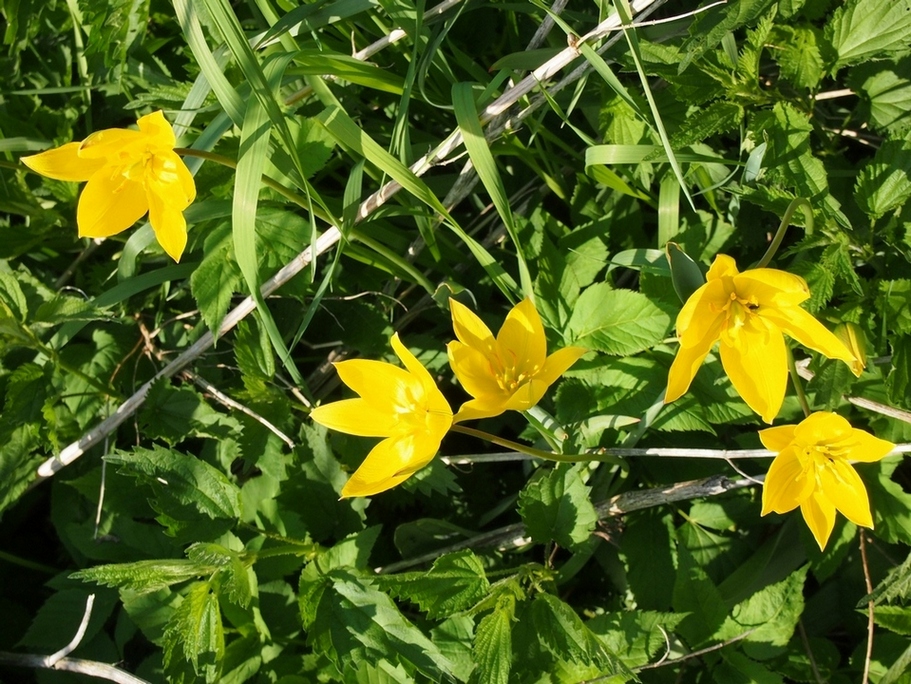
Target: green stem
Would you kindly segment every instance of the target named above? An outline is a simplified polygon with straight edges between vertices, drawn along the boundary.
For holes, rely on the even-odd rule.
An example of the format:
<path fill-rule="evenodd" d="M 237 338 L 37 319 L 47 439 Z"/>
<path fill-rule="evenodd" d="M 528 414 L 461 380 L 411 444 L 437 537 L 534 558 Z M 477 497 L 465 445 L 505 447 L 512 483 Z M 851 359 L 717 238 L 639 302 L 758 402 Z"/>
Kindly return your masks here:
<path fill-rule="evenodd" d="M 486 432 L 460 425 L 453 425 L 450 430 L 475 437 L 496 445 L 535 457 L 551 461 L 571 463 L 597 461 L 615 461 L 616 457 L 605 454 L 582 454 L 566 455 L 541 450 L 509 440 L 501 438 Z"/>
<path fill-rule="evenodd" d="M 25 165 L 14 162 L 10 162 L 5 160 L 0 160 L 0 168 L 12 169 L 13 170 L 30 172 L 32 170 Z"/>
<path fill-rule="evenodd" d="M 789 374 L 803 412 L 806 418 L 810 415 L 811 411 L 805 392 L 802 381 L 798 373 L 794 357 L 791 348 L 786 346 L 787 357 Z"/>
<path fill-rule="evenodd" d="M 814 222 L 812 206 L 808 200 L 803 198 L 795 198 L 789 205 L 774 237 L 765 254 L 757 264 L 755 268 L 764 268 L 769 264 L 779 248 L 785 233 L 790 224 L 796 210 L 802 206 L 804 207 L 808 233 L 812 233 L 814 228 Z"/>
<path fill-rule="evenodd" d="M 49 566 L 33 561 L 2 551 L 0 551 L 0 560 L 49 575 L 54 575 L 58 574 L 59 570 Z"/>

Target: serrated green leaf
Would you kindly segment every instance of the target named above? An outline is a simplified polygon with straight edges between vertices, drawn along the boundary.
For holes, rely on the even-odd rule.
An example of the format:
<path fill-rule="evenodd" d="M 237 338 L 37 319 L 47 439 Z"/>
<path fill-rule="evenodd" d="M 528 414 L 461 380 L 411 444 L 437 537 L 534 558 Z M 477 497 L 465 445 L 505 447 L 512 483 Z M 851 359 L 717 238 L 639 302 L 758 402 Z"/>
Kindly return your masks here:
<path fill-rule="evenodd" d="M 78 571 L 70 575 L 71 578 L 143 594 L 154 592 L 191 579 L 209 575 L 219 568 L 215 564 L 189 559 L 175 559 L 171 560 L 147 560 L 120 564 L 102 565 Z"/>
<path fill-rule="evenodd" d="M 772 43 L 780 48 L 771 52 L 781 68 L 782 76 L 799 88 L 814 89 L 825 74 L 825 66 L 819 43 L 823 40 L 819 30 L 812 26 L 806 25 L 789 26 L 785 25 L 776 25 L 771 34 Z"/>
<path fill-rule="evenodd" d="M 676 627 L 687 616 L 680 614 L 638 610 L 632 611 L 604 613 L 587 622 L 587 626 L 606 646 L 609 651 L 616 654 L 625 666 L 633 668 L 646 664 L 655 656 L 666 649 L 666 635 L 675 631 Z"/>
<path fill-rule="evenodd" d="M 613 290 L 607 283 L 596 283 L 585 290 L 580 296 L 569 322 L 569 333 L 571 340 L 581 346 L 615 355 L 630 355 L 647 349 L 657 343 L 667 335 L 671 322 L 670 315 L 650 301 L 645 295 L 629 290 Z"/>
<path fill-rule="evenodd" d="M 900 335 L 890 340 L 892 355 L 891 369 L 886 379 L 886 386 L 890 403 L 905 408 L 911 408 L 911 338 L 907 335 Z"/>
<path fill-rule="evenodd" d="M 770 585 L 735 606 L 714 637 L 722 641 L 742 636 L 746 641 L 767 644 L 774 646 L 784 646 L 790 641 L 804 608 L 803 588 L 809 568 L 805 565 L 780 582 Z"/>
<path fill-rule="evenodd" d="M 673 606 L 677 613 L 690 613 L 680 624 L 678 629 L 689 641 L 691 646 L 695 647 L 714 635 L 728 617 L 728 610 L 717 588 L 704 571 L 695 561 L 685 546 L 681 545 L 678 548 L 678 563 L 677 574 L 673 592 Z"/>
<path fill-rule="evenodd" d="M 911 596 L 911 553 L 900 565 L 891 569 L 887 575 L 875 588 L 873 592 L 859 601 L 857 607 L 864 607 L 870 600 L 879 605 L 897 598 L 906 598 Z"/>
<path fill-rule="evenodd" d="M 898 57 L 908 53 L 911 48 L 911 0 L 849 0 L 836 10 L 826 28 L 826 36 L 837 54 L 837 59 L 831 70 L 835 71 L 841 67 L 873 59 L 882 59 Z"/>
<path fill-rule="evenodd" d="M 855 193 L 857 205 L 872 218 L 878 218 L 904 204 L 911 195 L 911 139 L 903 140 L 887 140 L 877 151 L 874 157 L 862 170 L 858 177 Z"/>
<path fill-rule="evenodd" d="M 207 249 L 205 258 L 193 272 L 190 279 L 191 292 L 210 331 L 217 335 L 218 330 L 229 308 L 234 293 L 240 284 L 241 275 L 232 256 L 232 251 L 229 242 L 225 240 L 213 249 Z"/>
<path fill-rule="evenodd" d="M 879 312 L 883 320 L 883 328 L 904 334 L 911 334 L 911 280 L 905 279 L 898 280 L 885 280 L 879 281 L 879 294 L 877 301 Z"/>
<path fill-rule="evenodd" d="M 906 132 L 911 125 L 911 80 L 908 75 L 911 71 L 911 58 L 906 58 L 896 62 L 877 62 L 862 64 L 852 70 L 848 82 L 860 96 L 864 119 L 869 121 L 875 129 L 887 132 L 895 136 Z"/>
<path fill-rule="evenodd" d="M 225 647 L 224 634 L 218 597 L 212 590 L 208 582 L 199 582 L 192 585 L 170 620 L 164 632 L 164 662 L 166 668 L 179 667 L 182 660 L 190 662 L 195 673 L 203 677 L 208 684 L 218 681 Z"/>
<path fill-rule="evenodd" d="M 587 541 L 597 524 L 597 515 L 589 497 L 590 489 L 582 480 L 581 466 L 560 465 L 528 483 L 519 496 L 519 511 L 526 525 L 528 534 L 538 543 L 556 542 L 564 547 L 573 549 Z"/>
<path fill-rule="evenodd" d="M 11 431 L 7 429 L 2 432 L 3 441 L 0 445 L 0 514 L 12 506 L 34 481 L 37 468 L 43 458 L 35 453 L 40 444 L 37 435 L 37 429 L 32 425 L 23 425 Z"/>
<path fill-rule="evenodd" d="M 486 595 L 489 585 L 483 566 L 479 558 L 470 549 L 444 555 L 437 559 L 428 572 L 381 576 L 376 579 L 379 585 L 400 598 L 406 598 L 418 604 L 431 618 L 436 619 L 467 609 Z"/>
<path fill-rule="evenodd" d="M 572 662 L 577 661 L 609 669 L 612 675 L 623 667 L 586 626 L 570 606 L 551 594 L 542 593 L 537 595 L 532 603 L 531 610 L 535 627 L 543 643 L 558 659 Z"/>
<path fill-rule="evenodd" d="M 133 452 L 115 451 L 104 457 L 108 462 L 121 466 L 126 473 L 138 477 L 151 485 L 158 495 L 192 507 L 212 519 L 239 519 L 241 515 L 239 490 L 225 475 L 204 461 L 192 456 L 158 447 L 153 449 L 136 448 Z"/>
<path fill-rule="evenodd" d="M 479 684 L 508 684 L 512 667 L 512 624 L 515 608 L 514 602 L 506 601 L 479 621 L 475 636 L 474 651 L 477 670 L 477 680 Z"/>
<path fill-rule="evenodd" d="M 876 625 L 905 636 L 911 636 L 911 607 L 891 605 L 880 605 L 875 607 L 874 612 L 874 621 Z M 865 614 L 867 613 L 866 609 L 859 609 Z"/>
<path fill-rule="evenodd" d="M 890 476 L 898 464 L 898 459 L 888 458 L 871 467 L 859 469 L 862 477 L 869 473 L 870 477 L 863 477 L 867 485 L 873 515 L 875 536 L 889 543 L 898 543 L 911 544 L 911 495 L 907 494 L 899 484 L 893 481 Z"/>

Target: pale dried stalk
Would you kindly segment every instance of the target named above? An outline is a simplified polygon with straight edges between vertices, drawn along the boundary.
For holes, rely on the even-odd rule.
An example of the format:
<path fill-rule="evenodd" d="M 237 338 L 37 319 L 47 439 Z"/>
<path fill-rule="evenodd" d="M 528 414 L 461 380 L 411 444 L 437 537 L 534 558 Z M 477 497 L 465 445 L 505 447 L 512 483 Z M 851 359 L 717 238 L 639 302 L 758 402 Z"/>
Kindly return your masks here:
<path fill-rule="evenodd" d="M 732 490 L 753 485 L 753 481 L 746 479 L 733 480 L 723 476 L 715 476 L 705 479 L 678 483 L 664 487 L 622 493 L 604 502 L 594 505 L 599 520 L 673 502 L 719 495 Z M 384 574 L 396 572 L 435 560 L 441 555 L 464 549 L 494 546 L 501 549 L 515 548 L 530 544 L 531 540 L 527 537 L 525 524 L 517 523 L 496 529 L 432 552 L 375 569 L 375 572 Z"/>
<path fill-rule="evenodd" d="M 47 479 L 77 459 L 110 434 L 142 406 L 153 383 L 163 378 L 171 378 L 213 346 L 216 336 L 207 331 L 196 342 L 174 359 L 119 406 L 115 412 L 61 452 L 42 463 L 37 470 L 36 483 Z M 577 47 L 568 47 L 532 73 L 486 108 L 480 119 L 484 125 L 542 83 L 547 81 L 578 56 Z M 261 286 L 262 295 L 265 299 L 309 265 L 315 256 L 321 255 L 337 243 L 340 238 L 339 227 L 332 226 L 320 236 L 314 245 L 305 249 Z M 462 142 L 462 135 L 457 129 L 434 150 L 413 164 L 410 169 L 418 176 L 425 174 L 438 161 L 453 152 Z M 398 192 L 402 186 L 392 180 L 369 197 L 360 205 L 356 218 L 357 223 L 364 220 Z M 219 337 L 227 333 L 256 308 L 254 298 L 248 297 L 224 317 L 218 332 Z M 613 14 L 577 42 L 597 40 L 620 26 L 619 15 Z M 633 13 L 638 14 L 650 6 L 663 4 L 664 0 L 633 0 Z"/>
<path fill-rule="evenodd" d="M 0 652 L 0 663 L 13 666 L 37 669 L 50 669 L 77 673 L 122 684 L 152 684 L 147 681 L 109 664 L 83 659 L 65 657 L 50 665 L 46 661 L 44 656 Z"/>

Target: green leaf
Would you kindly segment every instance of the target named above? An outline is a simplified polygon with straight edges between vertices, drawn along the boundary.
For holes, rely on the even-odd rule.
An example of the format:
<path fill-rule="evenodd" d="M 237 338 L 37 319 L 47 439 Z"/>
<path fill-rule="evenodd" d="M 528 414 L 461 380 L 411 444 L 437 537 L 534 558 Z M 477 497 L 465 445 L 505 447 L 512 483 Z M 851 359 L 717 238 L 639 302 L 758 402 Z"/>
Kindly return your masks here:
<path fill-rule="evenodd" d="M 907 681 L 907 675 L 911 666 L 911 646 L 908 646 L 883 675 L 879 680 L 878 684 L 893 684 Z"/>
<path fill-rule="evenodd" d="M 186 559 L 175 559 L 171 560 L 148 560 L 119 564 L 101 565 L 71 573 L 70 578 L 131 591 L 141 594 L 157 591 L 188 580 L 212 574 L 218 568 L 215 564 Z"/>
<path fill-rule="evenodd" d="M 104 457 L 108 462 L 121 466 L 125 472 L 149 483 L 159 497 L 190 506 L 212 519 L 220 518 L 234 520 L 241 517 L 239 490 L 224 474 L 200 459 L 159 447 L 152 449 L 136 448 L 132 452 L 116 451 Z"/>
<path fill-rule="evenodd" d="M 744 641 L 766 644 L 773 646 L 784 646 L 790 641 L 804 608 L 803 589 L 809 567 L 805 565 L 780 582 L 770 585 L 734 606 L 714 638 L 722 641 L 737 638 L 745 634 Z"/>
<path fill-rule="evenodd" d="M 860 63 L 868 60 L 900 57 L 911 51 L 911 0 L 849 0 L 836 10 L 826 28 L 826 35 L 837 54 L 837 59 L 832 68 L 833 72 L 843 66 Z"/>
<path fill-rule="evenodd" d="M 882 321 L 883 328 L 904 334 L 911 334 L 911 280 L 906 279 L 898 280 L 882 280 L 878 282 L 879 288 L 879 295 L 876 300 Z"/>
<path fill-rule="evenodd" d="M 223 627 L 217 594 L 213 592 L 208 582 L 199 582 L 193 584 L 169 622 L 164 634 L 164 663 L 166 668 L 179 667 L 181 660 L 190 661 L 195 673 L 202 676 L 208 684 L 218 682 L 225 648 Z"/>
<path fill-rule="evenodd" d="M 911 58 L 906 58 L 896 62 L 875 62 L 860 65 L 852 70 L 848 82 L 861 98 L 862 119 L 869 121 L 874 128 L 895 135 L 901 135 L 911 127 L 911 80 L 908 76 L 911 71 Z"/>
<path fill-rule="evenodd" d="M 394 72 L 340 53 L 333 53 L 326 49 L 303 49 L 293 55 L 295 66 L 288 70 L 289 75 L 297 75 L 334 76 L 340 79 L 381 91 L 400 95 L 404 87 L 404 81 Z"/>
<path fill-rule="evenodd" d="M 160 438 L 173 445 L 191 437 L 197 424 L 217 414 L 195 390 L 189 387 L 172 387 L 169 379 L 161 379 L 152 385 L 139 416 L 144 435 L 153 438 Z"/>
<path fill-rule="evenodd" d="M 590 488 L 585 485 L 581 475 L 582 465 L 559 464 L 556 468 L 529 482 L 519 495 L 519 511 L 529 534 L 537 543 L 546 543 L 552 540 L 566 548 L 574 549 L 588 540 L 597 522 L 597 515 L 589 498 Z"/>
<path fill-rule="evenodd" d="M 883 143 L 873 158 L 862 170 L 858 177 L 855 193 L 855 199 L 859 207 L 872 218 L 878 218 L 904 204 L 911 196 L 911 137 L 903 140 L 889 140 Z"/>
<path fill-rule="evenodd" d="M 470 549 L 444 555 L 437 559 L 429 571 L 383 576 L 378 577 L 377 581 L 380 586 L 400 598 L 406 598 L 415 603 L 433 619 L 451 615 L 459 611 L 469 608 L 486 595 L 489 585 L 481 560 Z"/>
<path fill-rule="evenodd" d="M 873 466 L 858 469 L 862 477 L 868 474 L 872 477 L 864 477 L 868 490 L 875 527 L 874 532 L 875 536 L 889 543 L 898 543 L 911 544 L 911 496 L 903 490 L 902 486 L 892 480 L 890 476 L 899 463 L 900 458 L 888 457 Z"/>
<path fill-rule="evenodd" d="M 685 303 L 693 293 L 706 283 L 706 279 L 701 267 L 676 243 L 668 242 L 665 247 L 674 289 L 681 302 Z"/>
<path fill-rule="evenodd" d="M 799 88 L 815 89 L 825 74 L 825 66 L 819 43 L 823 40 L 819 30 L 812 26 L 802 25 L 791 26 L 785 25 L 775 25 L 770 36 L 774 45 L 781 46 L 780 49 L 772 51 L 772 55 L 780 65 L 782 76 Z"/>
<path fill-rule="evenodd" d="M 514 601 L 504 600 L 489 614 L 480 620 L 476 631 L 474 644 L 477 678 L 478 684 L 509 684 L 510 674 L 512 666 L 512 625 L 515 609 Z"/>
<path fill-rule="evenodd" d="M 233 258 L 230 240 L 224 239 L 213 246 L 206 244 L 206 255 L 203 260 L 193 272 L 190 278 L 191 292 L 210 331 L 216 335 L 223 320 L 230 306 L 232 298 L 241 281 L 241 275 Z"/>
<path fill-rule="evenodd" d="M 874 611 L 874 621 L 876 625 L 905 636 L 911 636 L 911 607 L 888 605 L 878 605 Z M 866 609 L 859 609 L 866 615 Z"/>
<path fill-rule="evenodd" d="M 12 506 L 28 489 L 34 481 L 37 468 L 43 458 L 40 454 L 34 455 L 40 445 L 34 425 L 23 425 L 11 431 L 3 430 L 0 448 L 0 514 Z"/>
<path fill-rule="evenodd" d="M 612 675 L 625 668 L 605 647 L 581 620 L 573 608 L 553 595 L 541 592 L 534 599 L 531 610 L 534 625 L 543 643 L 558 659 L 570 662 L 580 661 L 584 664 L 607 668 Z"/>
<path fill-rule="evenodd" d="M 666 650 L 666 635 L 675 631 L 678 625 L 686 616 L 679 614 L 639 610 L 603 613 L 595 617 L 587 623 L 588 628 L 604 643 L 609 651 L 616 654 L 624 665 L 633 668 L 646 664 L 656 655 Z"/>
<path fill-rule="evenodd" d="M 628 290 L 614 290 L 606 283 L 596 283 L 588 288 L 581 294 L 569 322 L 569 334 L 571 341 L 581 346 L 615 355 L 630 355 L 649 348 L 663 339 L 669 331 L 671 320 L 670 315 L 640 293 Z"/>
<path fill-rule="evenodd" d="M 679 632 L 685 636 L 692 647 L 699 645 L 714 635 L 728 617 L 728 610 L 718 589 L 705 572 L 694 560 L 692 555 L 683 545 L 679 545 L 677 574 L 673 592 L 673 605 L 676 612 L 689 613 L 679 626 Z"/>
<path fill-rule="evenodd" d="M 893 336 L 890 342 L 892 357 L 891 368 L 886 379 L 886 386 L 890 403 L 907 408 L 911 408 L 911 357 L 911 336 L 905 335 Z"/>
<path fill-rule="evenodd" d="M 896 598 L 907 599 L 911 594 L 911 552 L 899 566 L 891 569 L 887 575 L 875 588 L 873 592 L 859 601 L 857 605 L 858 609 L 864 607 L 871 600 L 878 605 L 882 604 Z"/>

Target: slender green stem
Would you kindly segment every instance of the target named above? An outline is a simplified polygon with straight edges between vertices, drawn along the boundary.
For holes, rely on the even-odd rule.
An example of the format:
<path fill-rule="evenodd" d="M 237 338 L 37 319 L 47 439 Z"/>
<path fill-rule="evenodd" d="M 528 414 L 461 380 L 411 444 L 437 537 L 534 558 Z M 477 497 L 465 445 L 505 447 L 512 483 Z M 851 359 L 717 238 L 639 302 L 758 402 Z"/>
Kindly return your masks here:
<path fill-rule="evenodd" d="M 803 198 L 795 198 L 789 205 L 772 241 L 764 255 L 757 264 L 755 268 L 764 268 L 769 264 L 780 246 L 786 231 L 790 224 L 796 210 L 802 206 L 804 207 L 808 233 L 812 233 L 814 226 L 813 210 L 812 206 L 808 200 Z"/>
<path fill-rule="evenodd" d="M 809 417 L 811 410 L 805 392 L 802 381 L 798 373 L 792 350 L 786 345 L 786 349 L 789 373 L 799 401 L 805 417 Z"/>
<path fill-rule="evenodd" d="M 602 454 L 585 454 L 565 455 L 541 450 L 493 435 L 489 433 L 460 425 L 452 425 L 451 431 L 473 436 L 496 445 L 535 457 L 547 460 L 570 463 L 596 461 L 616 460 L 615 456 Z"/>
<path fill-rule="evenodd" d="M 7 552 L 0 551 L 0 560 L 49 575 L 55 575 L 59 573 L 59 569 L 54 568 L 34 561 L 28 560 Z"/>
<path fill-rule="evenodd" d="M 429 294 L 432 295 L 437 287 L 414 266 L 396 253 L 381 243 L 367 236 L 363 232 L 352 229 L 348 235 L 351 239 L 361 243 L 389 261 L 397 268 L 408 274 L 413 280 Z"/>
<path fill-rule="evenodd" d="M 4 168 L 9 169 L 20 171 L 24 171 L 28 172 L 32 170 L 26 166 L 15 162 L 11 162 L 4 160 L 0 160 L 0 168 Z"/>

